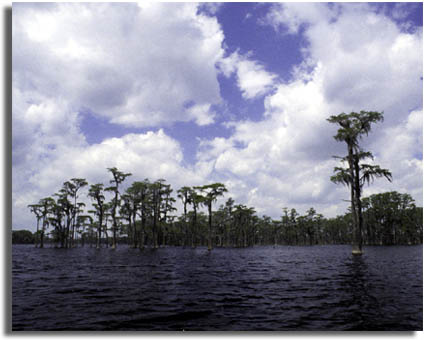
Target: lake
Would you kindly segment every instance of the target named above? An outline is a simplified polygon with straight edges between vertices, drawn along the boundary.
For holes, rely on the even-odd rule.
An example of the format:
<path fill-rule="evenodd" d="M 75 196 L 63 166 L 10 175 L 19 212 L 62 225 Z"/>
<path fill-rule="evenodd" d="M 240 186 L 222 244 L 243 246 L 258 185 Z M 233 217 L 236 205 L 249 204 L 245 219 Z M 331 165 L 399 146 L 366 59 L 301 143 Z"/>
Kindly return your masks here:
<path fill-rule="evenodd" d="M 121 245 L 117 250 L 89 248 L 60 249 L 50 248 L 40 249 L 27 245 L 12 245 L 12 330 L 173 330 L 177 331 L 204 330 L 262 330 L 422 330 L 423 314 L 422 289 L 422 246 L 365 247 L 365 255 L 353 258 L 350 246 L 291 246 L 215 249 L 210 253 L 202 247 L 196 249 L 171 247 L 142 251 Z"/>

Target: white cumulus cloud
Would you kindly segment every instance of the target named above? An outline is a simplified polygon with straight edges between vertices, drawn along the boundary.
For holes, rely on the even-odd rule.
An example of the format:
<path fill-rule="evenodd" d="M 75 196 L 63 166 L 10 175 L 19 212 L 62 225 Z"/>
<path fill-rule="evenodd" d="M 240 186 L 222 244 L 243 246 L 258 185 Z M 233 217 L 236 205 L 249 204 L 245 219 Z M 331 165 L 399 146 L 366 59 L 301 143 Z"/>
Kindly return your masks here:
<path fill-rule="evenodd" d="M 110 4 L 60 3 L 43 6 L 17 3 L 13 7 L 13 81 L 21 91 L 34 91 L 53 98 L 65 100 L 77 109 L 84 108 L 117 124 L 128 126 L 157 126 L 165 123 L 194 120 L 202 125 L 206 123 L 206 119 L 198 119 L 183 109 L 185 103 L 191 101 L 198 105 L 220 104 L 221 100 L 215 64 L 220 60 L 224 52 L 222 45 L 224 37 L 216 18 L 199 13 L 196 4 L 166 4 L 154 3 L 148 6 L 133 4 Z"/>
<path fill-rule="evenodd" d="M 252 99 L 264 95 L 274 89 L 275 84 L 277 80 L 277 75 L 267 71 L 263 65 L 257 61 L 250 59 L 249 56 L 242 56 L 236 51 L 226 58 L 223 58 L 220 62 L 220 67 L 224 75 L 228 77 L 235 72 L 237 77 L 237 84 L 242 93 L 242 96 L 247 99 Z"/>

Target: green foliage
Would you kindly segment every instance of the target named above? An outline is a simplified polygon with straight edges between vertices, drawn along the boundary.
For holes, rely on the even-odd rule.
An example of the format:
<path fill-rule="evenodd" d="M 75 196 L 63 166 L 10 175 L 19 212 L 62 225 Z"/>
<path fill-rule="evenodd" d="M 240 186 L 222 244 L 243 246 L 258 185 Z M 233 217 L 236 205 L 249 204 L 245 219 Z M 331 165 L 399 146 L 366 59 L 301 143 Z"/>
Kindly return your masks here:
<path fill-rule="evenodd" d="M 349 186 L 350 186 L 352 182 L 352 178 L 349 169 L 339 167 L 335 167 L 334 169 L 335 175 L 331 176 L 330 178 L 333 183 L 338 184 L 343 184 Z"/>
<path fill-rule="evenodd" d="M 372 124 L 378 122 L 383 121 L 383 112 L 369 111 L 365 111 L 361 110 L 360 113 L 352 112 L 350 114 L 342 113 L 338 115 L 333 115 L 327 119 L 328 122 L 338 124 L 340 127 L 334 137 L 337 141 L 342 141 L 348 144 L 352 144 L 357 147 L 359 139 L 366 135 L 366 137 L 371 130 Z"/>
<path fill-rule="evenodd" d="M 208 250 L 212 250 L 212 203 L 216 201 L 218 197 L 223 195 L 227 190 L 224 184 L 220 183 L 215 183 L 206 185 L 199 187 L 195 187 L 195 189 L 199 190 L 203 195 L 200 196 L 201 203 L 208 207 L 208 218 L 209 222 L 208 235 Z"/>
<path fill-rule="evenodd" d="M 360 174 L 361 172 L 360 182 L 361 188 L 365 183 L 370 184 L 375 178 L 379 178 L 384 177 L 389 181 L 392 182 L 392 176 L 391 172 L 387 169 L 382 169 L 377 165 L 361 164 L 360 167 Z"/>
<path fill-rule="evenodd" d="M 422 242 L 422 208 L 416 207 L 414 201 L 410 195 L 393 191 L 372 195 L 363 199 L 363 205 L 365 220 L 365 236 L 369 244 L 385 245 L 404 244 L 417 244 Z"/>
<path fill-rule="evenodd" d="M 15 231 L 12 231 L 12 244 L 34 244 L 35 239 L 35 235 L 30 231 L 28 230 L 19 230 Z"/>

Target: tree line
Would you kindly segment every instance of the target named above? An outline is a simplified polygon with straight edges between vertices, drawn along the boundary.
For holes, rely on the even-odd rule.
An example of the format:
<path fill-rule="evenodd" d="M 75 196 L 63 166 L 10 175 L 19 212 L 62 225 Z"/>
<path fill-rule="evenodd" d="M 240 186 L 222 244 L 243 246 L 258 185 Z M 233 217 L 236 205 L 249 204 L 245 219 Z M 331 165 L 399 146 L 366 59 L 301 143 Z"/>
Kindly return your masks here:
<path fill-rule="evenodd" d="M 96 248 L 105 247 L 116 248 L 118 243 L 125 243 L 134 248 L 173 246 L 192 247 L 207 246 L 210 251 L 213 247 L 247 247 L 259 245 L 295 245 L 348 244 L 352 243 L 355 231 L 350 207 L 346 214 L 331 218 L 326 218 L 312 207 L 302 215 L 295 209 L 283 208 L 281 217 L 277 220 L 265 215 L 259 217 L 255 208 L 236 203 L 232 198 L 228 198 L 225 203 L 214 209 L 213 203 L 227 191 L 223 184 L 215 183 L 203 186 L 183 187 L 177 190 L 175 199 L 172 195 L 174 189 L 162 179 L 152 182 L 148 180 L 134 182 L 122 193 L 120 189 L 122 183 L 130 174 L 124 173 L 115 168 L 110 168 L 112 186 L 106 187 L 100 183 L 88 185 L 87 180 L 74 178 L 64 183 L 62 188 L 52 197 L 43 198 L 37 203 L 29 206 L 36 218 L 37 231 L 34 235 L 34 244 L 39 247 L 44 247 L 47 230 L 51 236 L 47 239 L 62 248 L 88 245 Z M 366 245 L 422 244 L 422 208 L 416 206 L 411 195 L 394 192 L 387 192 L 362 198 L 362 211 L 364 218 L 364 227 L 361 234 Z M 87 196 L 92 200 L 92 209 L 85 210 L 85 204 L 79 200 L 79 194 L 82 188 L 88 186 Z M 182 201 L 183 213 L 179 216 L 175 214 L 175 206 L 176 198 Z M 112 192 L 110 201 L 106 201 L 105 192 Z M 206 207 L 205 212 L 200 210 L 202 206 Z"/>
<path fill-rule="evenodd" d="M 177 197 L 183 201 L 184 214 L 178 218 L 172 214 L 176 209 L 173 204 L 177 201 L 172 195 L 173 189 L 163 178 L 152 182 L 148 179 L 134 182 L 123 192 L 121 186 L 125 179 L 132 174 L 122 172 L 115 167 L 107 169 L 111 175 L 110 186 L 105 187 L 103 183 L 97 183 L 89 186 L 87 181 L 82 178 L 74 178 L 65 182 L 60 190 L 50 197 L 43 198 L 36 204 L 32 204 L 28 206 L 36 218 L 37 223 L 36 240 L 36 246 L 43 247 L 46 233 L 49 228 L 53 240 L 62 248 L 70 248 L 75 246 L 77 238 L 82 242 L 94 240 L 96 248 L 100 248 L 102 242 L 113 249 L 117 247 L 118 241 L 124 238 L 130 242 L 133 247 L 138 247 L 142 249 L 147 245 L 157 248 L 161 245 L 165 245 L 170 236 L 177 234 L 172 232 L 178 223 L 185 237 L 179 236 L 181 242 L 195 246 L 202 238 L 202 245 L 206 239 L 209 251 L 213 246 L 213 203 L 228 190 L 220 182 L 202 186 L 182 187 L 177 192 Z M 205 214 L 198 211 L 204 205 L 208 211 L 206 236 L 200 237 L 198 228 Z M 85 211 L 85 203 L 79 201 L 79 196 L 81 189 L 88 186 L 87 197 L 92 201 L 92 209 Z M 112 197 L 108 202 L 105 197 L 108 191 Z"/>
<path fill-rule="evenodd" d="M 350 189 L 351 204 L 347 214 L 328 219 L 311 208 L 302 216 L 294 209 L 283 208 L 281 219 L 275 220 L 267 216 L 259 217 L 254 208 L 236 204 L 231 197 L 215 211 L 213 206 L 217 199 L 228 191 L 223 183 L 214 183 L 202 186 L 183 187 L 177 190 L 177 197 L 183 205 L 183 215 L 175 216 L 173 189 L 164 179 L 135 181 L 124 192 L 121 185 L 132 174 L 122 172 L 115 167 L 107 169 L 112 177 L 107 187 L 102 183 L 89 185 L 84 178 L 74 178 L 64 183 L 61 189 L 51 197 L 44 198 L 29 207 L 36 217 L 37 229 L 35 236 L 35 245 L 43 248 L 46 231 L 50 230 L 51 239 L 64 249 L 87 243 L 99 249 L 102 245 L 116 249 L 118 242 L 126 242 L 133 247 L 143 249 L 147 246 L 154 248 L 169 245 L 194 247 L 205 244 L 210 251 L 214 247 L 245 247 L 257 245 L 280 245 L 353 244 L 352 254 L 362 254 L 362 245 L 422 244 L 422 208 L 416 206 L 410 195 L 396 192 L 388 192 L 362 198 L 363 186 L 382 176 L 391 182 L 393 174 L 387 169 L 383 169 L 378 165 L 365 163 L 364 159 L 373 159 L 372 153 L 361 148 L 360 140 L 369 134 L 372 124 L 383 120 L 383 113 L 372 111 L 359 111 L 331 116 L 328 121 L 339 126 L 335 139 L 347 145 L 347 155 L 343 157 L 335 156 L 343 165 L 334 168 L 334 175 L 330 178 L 332 182 L 347 185 Z M 78 199 L 83 187 L 88 187 L 87 197 L 91 200 L 92 209 L 85 211 L 85 204 Z M 104 197 L 108 191 L 112 197 L 108 202 Z M 202 212 L 201 207 L 206 208 L 207 213 Z"/>

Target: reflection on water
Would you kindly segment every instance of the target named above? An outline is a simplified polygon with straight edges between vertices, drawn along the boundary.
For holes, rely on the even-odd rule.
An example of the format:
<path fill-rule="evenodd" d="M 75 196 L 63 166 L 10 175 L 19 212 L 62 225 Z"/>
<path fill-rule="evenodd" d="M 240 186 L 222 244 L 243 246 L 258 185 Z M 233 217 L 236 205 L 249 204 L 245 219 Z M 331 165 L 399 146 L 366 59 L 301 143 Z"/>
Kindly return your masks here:
<path fill-rule="evenodd" d="M 380 315 L 378 308 L 379 305 L 377 300 L 372 293 L 372 285 L 367 276 L 368 271 L 367 266 L 362 256 L 353 256 L 346 262 L 347 270 L 346 280 L 343 284 L 346 289 L 348 299 L 344 302 L 349 312 L 349 318 L 347 314 L 347 319 L 351 319 L 353 324 L 353 329 L 360 330 L 377 329 L 376 321 L 380 322 L 381 316 L 376 320 L 376 315 Z"/>
<path fill-rule="evenodd" d="M 36 249 L 30 246 L 13 246 L 12 290 L 13 296 L 12 320 L 14 330 L 403 330 L 422 330 L 422 246 L 402 247 L 366 247 L 366 255 L 353 257 L 349 246 L 280 247 L 259 247 L 244 249 L 215 249 L 210 253 L 204 248 L 191 249 L 167 248 L 141 251 L 122 247 L 114 251 L 107 249 L 82 248 L 66 250 L 56 249 Z"/>

